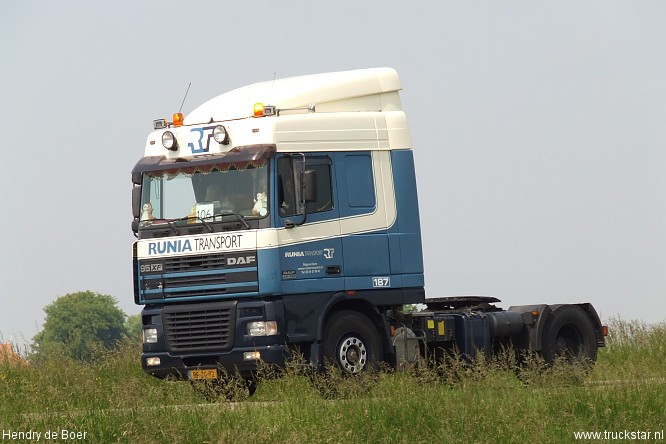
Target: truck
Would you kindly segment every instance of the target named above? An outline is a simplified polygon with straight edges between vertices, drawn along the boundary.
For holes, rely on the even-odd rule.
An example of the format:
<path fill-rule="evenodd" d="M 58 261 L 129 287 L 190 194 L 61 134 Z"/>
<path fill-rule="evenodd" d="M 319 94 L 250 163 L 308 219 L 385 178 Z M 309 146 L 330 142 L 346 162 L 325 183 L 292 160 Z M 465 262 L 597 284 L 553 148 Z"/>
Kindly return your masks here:
<path fill-rule="evenodd" d="M 605 341 L 606 328 L 591 303 L 521 305 L 498 309 L 495 297 L 471 296 L 426 298 L 416 174 L 408 122 L 400 101 L 401 80 L 393 68 L 374 68 L 275 79 L 242 87 L 210 99 L 185 116 L 181 113 L 155 120 L 142 157 L 132 170 L 133 252 L 134 303 L 142 305 L 142 367 L 150 376 L 214 381 L 234 372 L 251 381 L 261 363 L 282 366 L 297 353 L 314 370 L 332 364 L 347 374 L 358 374 L 386 363 L 398 369 L 424 358 L 438 358 L 453 351 L 472 359 L 478 352 L 490 355 L 505 347 L 540 355 L 550 364 L 559 356 L 593 362 Z M 423 308 L 407 314 L 404 306 Z"/>

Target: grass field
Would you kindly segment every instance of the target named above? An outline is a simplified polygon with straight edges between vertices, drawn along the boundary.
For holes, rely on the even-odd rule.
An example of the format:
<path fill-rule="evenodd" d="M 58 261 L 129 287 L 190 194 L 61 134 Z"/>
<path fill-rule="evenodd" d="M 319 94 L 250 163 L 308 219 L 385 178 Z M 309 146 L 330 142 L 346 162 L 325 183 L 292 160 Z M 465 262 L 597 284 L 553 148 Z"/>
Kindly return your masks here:
<path fill-rule="evenodd" d="M 652 326 L 612 320 L 607 347 L 600 350 L 597 364 L 589 376 L 582 368 L 559 365 L 545 372 L 538 361 L 530 362 L 518 380 L 512 359 L 507 354 L 492 361 L 464 365 L 457 361 L 444 362 L 437 368 L 423 368 L 407 373 L 386 372 L 359 378 L 343 378 L 338 375 L 307 377 L 295 366 L 280 377 L 273 377 L 269 368 L 252 398 L 239 402 L 208 403 L 186 382 L 161 381 L 143 374 L 139 364 L 140 349 L 134 344 L 125 344 L 89 365 L 54 356 L 37 365 L 23 366 L 0 361 L 0 442 L 135 443 L 413 443 L 575 442 L 575 432 L 597 432 L 618 442 L 664 442 L 662 431 L 666 429 L 666 323 Z M 655 439 L 655 432 L 662 432 L 661 439 Z"/>

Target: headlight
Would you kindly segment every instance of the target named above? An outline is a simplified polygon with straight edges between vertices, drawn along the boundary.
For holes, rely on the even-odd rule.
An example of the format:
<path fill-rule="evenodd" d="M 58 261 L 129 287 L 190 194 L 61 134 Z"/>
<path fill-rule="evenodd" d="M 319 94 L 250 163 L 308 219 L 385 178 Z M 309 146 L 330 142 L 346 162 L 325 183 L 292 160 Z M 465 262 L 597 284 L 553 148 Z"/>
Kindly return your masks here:
<path fill-rule="evenodd" d="M 247 325 L 247 334 L 250 336 L 269 336 L 278 334 L 277 323 L 276 321 L 256 321 L 254 322 L 249 322 Z"/>
<path fill-rule="evenodd" d="M 143 332 L 143 343 L 156 343 L 157 341 L 157 329 L 153 328 L 148 328 L 150 329 L 144 329 Z"/>
<path fill-rule="evenodd" d="M 162 143 L 164 147 L 168 150 L 172 150 L 173 151 L 177 150 L 177 141 L 174 135 L 171 131 L 165 131 L 162 135 Z"/>

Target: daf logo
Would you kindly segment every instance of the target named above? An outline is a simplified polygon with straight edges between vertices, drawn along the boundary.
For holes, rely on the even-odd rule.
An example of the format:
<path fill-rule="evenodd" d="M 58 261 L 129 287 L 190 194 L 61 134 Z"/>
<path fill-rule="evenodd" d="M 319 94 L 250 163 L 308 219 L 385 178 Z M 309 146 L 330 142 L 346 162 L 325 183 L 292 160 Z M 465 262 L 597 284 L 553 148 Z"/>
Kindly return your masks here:
<path fill-rule="evenodd" d="M 227 264 L 228 266 L 239 265 L 245 265 L 252 264 L 256 262 L 256 256 L 252 255 L 250 256 L 231 257 L 227 258 Z"/>

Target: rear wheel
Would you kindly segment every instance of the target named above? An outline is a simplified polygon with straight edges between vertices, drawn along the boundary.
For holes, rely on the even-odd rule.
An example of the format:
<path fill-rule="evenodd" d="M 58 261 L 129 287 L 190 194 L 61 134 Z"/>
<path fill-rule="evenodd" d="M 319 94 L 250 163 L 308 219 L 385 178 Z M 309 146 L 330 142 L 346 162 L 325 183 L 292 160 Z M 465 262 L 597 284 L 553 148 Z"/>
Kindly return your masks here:
<path fill-rule="evenodd" d="M 334 312 L 325 324 L 323 338 L 323 356 L 326 364 L 338 366 L 346 374 L 357 374 L 370 369 L 376 370 L 381 356 L 381 343 L 378 331 L 373 323 L 363 314 L 349 310 Z"/>
<path fill-rule="evenodd" d="M 553 312 L 544 329 L 542 355 L 547 364 L 553 364 L 557 358 L 561 357 L 570 362 L 579 361 L 591 364 L 596 361 L 598 347 L 596 339 L 595 329 L 591 319 L 583 309 L 574 305 L 566 305 L 559 308 Z"/>

